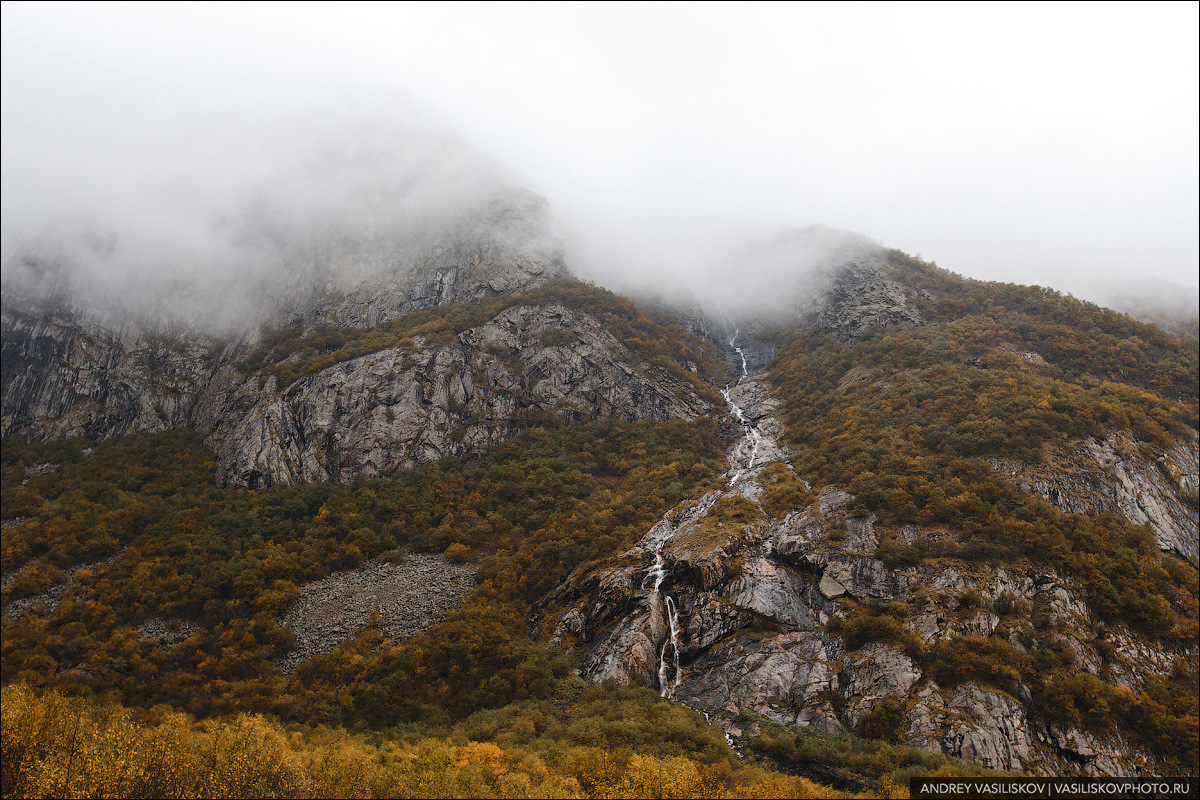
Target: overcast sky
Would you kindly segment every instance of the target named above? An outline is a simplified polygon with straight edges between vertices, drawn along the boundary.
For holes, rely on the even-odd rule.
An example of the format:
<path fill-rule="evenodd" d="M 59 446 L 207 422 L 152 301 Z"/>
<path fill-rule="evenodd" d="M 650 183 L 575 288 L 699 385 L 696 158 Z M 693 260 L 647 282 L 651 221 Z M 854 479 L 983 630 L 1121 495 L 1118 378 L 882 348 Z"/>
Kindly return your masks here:
<path fill-rule="evenodd" d="M 672 4 L 666 5 L 178 4 L 88 5 L 3 3 L 3 140 L 5 224 L 26 209 L 76 205 L 74 174 L 105 179 L 73 164 L 97 142 L 145 141 L 146 130 L 189 130 L 194 143 L 219 127 L 227 134 L 303 107 L 335 109 L 348 96 L 370 104 L 405 95 L 443 120 L 549 200 L 568 235 L 576 270 L 618 288 L 628 275 L 660 270 L 686 275 L 691 265 L 739 239 L 817 223 L 852 230 L 973 277 L 1047 284 L 1088 296 L 1090 279 L 1122 278 L 1179 283 L 1196 299 L 1198 252 L 1198 26 L 1198 4 Z"/>

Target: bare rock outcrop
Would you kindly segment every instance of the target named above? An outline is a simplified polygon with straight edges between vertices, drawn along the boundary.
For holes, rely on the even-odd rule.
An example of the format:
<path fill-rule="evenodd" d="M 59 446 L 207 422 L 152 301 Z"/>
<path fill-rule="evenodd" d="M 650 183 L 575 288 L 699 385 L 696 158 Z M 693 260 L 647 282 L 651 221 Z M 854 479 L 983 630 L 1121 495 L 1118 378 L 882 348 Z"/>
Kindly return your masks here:
<path fill-rule="evenodd" d="M 558 304 L 513 306 L 483 325 L 460 333 L 452 344 L 433 347 L 418 337 L 411 348 L 387 349 L 337 365 L 283 388 L 272 378 L 235 386 L 221 402 L 226 411 L 207 415 L 217 423 L 209 438 L 218 455 L 218 482 L 254 488 L 273 484 L 379 475 L 502 443 L 522 430 L 518 412 L 530 407 L 575 418 L 616 416 L 625 419 L 691 419 L 712 407 L 691 384 L 660 366 L 643 363 L 592 316 Z"/>
<path fill-rule="evenodd" d="M 130 433 L 159 431 L 186 423 L 191 408 L 213 367 L 213 347 L 205 337 L 176 331 L 167 339 L 133 322 L 116 320 L 51 303 L 36 303 L 5 292 L 2 310 L 2 385 L 0 431 L 6 436 L 20 433 L 35 439 L 57 439 L 81 436 L 104 437 Z"/>
<path fill-rule="evenodd" d="M 68 266 L 33 264 L 42 279 L 28 295 L 6 288 L 2 300 L 2 382 L 0 386 L 0 433 L 21 434 L 40 440 L 87 436 L 99 438 L 188 426 L 210 435 L 230 413 L 239 418 L 254 407 L 268 387 L 239 375 L 232 365 L 258 340 L 260 327 L 331 325 L 370 328 L 415 310 L 525 292 L 566 271 L 544 199 L 523 191 L 508 190 L 444 228 L 415 238 L 314 236 L 284 247 L 287 265 L 261 298 L 253 298 L 254 316 L 218 336 L 193 319 L 174 319 L 166 312 L 156 315 L 141 307 L 111 307 L 112 300 L 62 296 L 71 291 Z M 275 433 L 286 433 L 288 421 L 262 408 L 263 425 Z M 296 456 L 307 448 L 301 443 L 282 443 L 281 456 L 294 446 Z M 310 475 L 313 470 L 294 458 L 291 469 Z M 52 277 L 62 271 L 60 287 Z"/>
<path fill-rule="evenodd" d="M 870 255 L 849 261 L 834 272 L 828 292 L 820 296 L 815 304 L 810 303 L 798 309 L 801 318 L 809 326 L 829 334 L 841 342 L 851 342 L 861 338 L 871 327 L 907 323 L 921 326 L 926 322 L 918 309 L 910 300 L 908 291 L 902 286 L 884 275 L 886 267 L 883 257 Z"/>
<path fill-rule="evenodd" d="M 938 653 L 960 654 L 989 646 L 1023 652 L 1050 649 L 1066 660 L 1066 672 L 1088 674 L 1138 691 L 1171 672 L 1174 657 L 1196 658 L 1195 647 L 1178 651 L 1113 622 L 1102 625 L 1087 605 L 1087 588 L 1073 578 L 1027 564 L 995 565 L 939 559 L 895 570 L 875 556 L 883 538 L 874 517 L 851 517 L 855 499 L 844 490 L 825 486 L 806 507 L 774 516 L 761 506 L 763 465 L 748 469 L 730 470 L 731 485 L 668 512 L 635 546 L 610 561 L 578 571 L 534 609 L 539 631 L 554 645 L 584 648 L 582 676 L 650 686 L 703 712 L 734 737 L 757 735 L 760 720 L 791 727 L 810 726 L 831 735 L 859 731 L 881 708 L 898 717 L 897 738 L 908 744 L 995 768 L 1045 775 L 1124 775 L 1154 773 L 1153 758 L 1115 734 L 1102 736 L 1049 720 L 1039 709 L 1036 693 L 1015 674 L 986 682 L 960 672 L 943 687 L 936 679 Z M 932 542 L 947 532 L 907 526 L 886 533 L 909 545 Z M 668 643 L 667 597 L 677 611 L 678 661 Z M 883 636 L 849 635 L 876 614 Z M 666 573 L 659 592 L 653 592 L 650 578 L 660 557 Z"/>
<path fill-rule="evenodd" d="M 1077 442 L 1066 452 L 1053 459 L 1047 466 L 995 460 L 992 467 L 1027 490 L 1041 494 L 1062 511 L 1095 515 L 1104 512 L 1117 514 L 1135 524 L 1151 523 L 1159 548 L 1175 552 L 1195 563 L 1200 554 L 1200 514 L 1180 498 L 1195 493 L 1200 485 L 1200 439 L 1178 440 L 1169 448 L 1152 447 L 1139 441 L 1129 431 L 1114 431 L 1103 439 L 1091 438 Z"/>

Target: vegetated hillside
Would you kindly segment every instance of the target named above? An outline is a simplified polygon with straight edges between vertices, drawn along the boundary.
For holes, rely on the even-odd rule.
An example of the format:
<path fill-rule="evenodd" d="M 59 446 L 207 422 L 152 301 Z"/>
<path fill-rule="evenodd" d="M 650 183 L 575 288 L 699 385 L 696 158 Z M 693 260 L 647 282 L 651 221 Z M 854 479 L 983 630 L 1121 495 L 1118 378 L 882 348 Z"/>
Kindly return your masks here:
<path fill-rule="evenodd" d="M 472 463 L 450 459 L 389 478 L 344 485 L 328 483 L 250 491 L 212 486 L 212 456 L 193 433 L 182 431 L 115 439 L 85 450 L 82 442 L 35 445 L 8 438 L 4 444 L 4 607 L 67 583 L 43 613 L 5 620 L 3 660 L 5 679 L 119 690 L 131 703 L 173 702 L 198 715 L 256 709 L 314 721 L 395 723 L 428 716 L 452 716 L 530 696 L 564 671 L 566 663 L 530 642 L 524 620 L 528 603 L 545 593 L 581 561 L 610 553 L 671 505 L 705 485 L 719 470 L 720 439 L 714 423 L 626 423 L 609 420 L 569 425 L 549 416 L 519 438 Z M 342 651 L 301 666 L 289 677 L 274 664 L 289 650 L 292 635 L 278 623 L 301 584 L 349 568 L 400 546 L 419 551 L 474 553 L 479 560 L 478 586 L 447 622 L 414 639 L 381 647 L 378 635 L 345 644 L 357 659 Z M 173 647 L 161 647 L 137 629 L 154 618 L 189 620 L 196 631 Z"/>
<path fill-rule="evenodd" d="M 914 290 L 914 303 L 930 324 L 874 329 L 859 342 L 840 344 L 806 333 L 784 346 L 771 367 L 796 452 L 791 464 L 815 484 L 838 484 L 854 494 L 857 516 L 873 515 L 883 531 L 915 526 L 948 533 L 912 546 L 884 533 L 878 554 L 889 567 L 913 566 L 933 556 L 963 564 L 1002 565 L 1024 564 L 1073 578 L 1088 606 L 1086 615 L 1099 664 L 1074 651 L 1057 667 L 1045 658 L 1068 637 L 1050 630 L 1015 647 L 994 634 L 953 658 L 932 655 L 934 675 L 942 685 L 971 673 L 970 662 L 991 659 L 1033 686 L 1034 706 L 1053 720 L 1123 737 L 1173 767 L 1194 769 L 1196 704 L 1197 356 L 1196 349 L 1154 327 L 1048 290 L 966 280 L 893 252 L 893 278 Z M 1124 635 L 1157 642 L 1175 661 L 1149 669 L 1144 694 L 1134 697 L 1112 643 Z M 901 630 L 853 617 L 846 632 L 866 642 Z M 1115 465 L 1097 457 L 1097 442 L 1116 444 Z M 1004 598 L 981 597 L 993 607 Z"/>
<path fill-rule="evenodd" d="M 672 625 L 678 624 L 681 672 L 672 696 L 712 715 L 740 742 L 821 783 L 883 789 L 917 771 L 970 774 L 981 767 L 1059 774 L 1193 773 L 1196 759 L 1196 353 L 1159 330 L 1043 290 L 969 282 L 898 253 L 862 259 L 832 277 L 830 293 L 806 310 L 768 370 L 732 393 L 757 428 L 792 448 L 723 473 L 731 428 L 710 385 L 721 359 L 666 315 L 651 318 L 614 294 L 564 278 L 521 295 L 418 311 L 366 329 L 313 324 L 265 334 L 256 348 L 229 349 L 181 420 L 209 435 L 180 430 L 95 441 L 4 441 L 4 680 L 38 691 L 115 692 L 134 707 L 161 703 L 199 715 L 266 711 L 294 724 L 402 726 L 410 738 L 369 744 L 402 748 L 426 736 L 495 742 L 515 758 L 535 755 L 592 795 L 649 758 L 679 757 L 696 794 L 728 749 L 693 713 L 615 683 L 659 685 L 658 664 Z M 476 562 L 476 586 L 444 621 L 409 639 L 389 642 L 378 618 L 289 671 L 281 667 L 294 643 L 281 620 L 306 583 L 383 558 L 401 562 L 404 548 Z M 319 432 L 335 444 L 312 449 L 314 472 L 284 450 L 219 450 L 232 442 L 314 442 Z M 661 594 L 647 588 L 656 553 L 657 542 L 668 573 Z M 603 781 L 572 765 L 577 756 L 611 765 Z M 717 781 L 731 793 L 756 791 L 744 775 Z M 229 433 L 252 419 L 263 420 L 259 440 Z M 603 686 L 587 687 L 569 674 L 576 666 Z M 556 743 L 596 749 L 567 757 Z M 406 787 L 399 773 L 371 779 Z M 336 444 L 355 437 L 383 448 Z"/>
<path fill-rule="evenodd" d="M 117 438 L 100 444 L 4 442 L 4 609 L 37 598 L 19 617 L 3 620 L 5 794 L 87 792 L 87 786 L 194 786 L 220 794 L 223 780 L 297 796 L 370 792 L 361 781 L 402 797 L 496 791 L 501 774 L 571 796 L 611 792 L 635 797 L 651 772 L 685 793 L 755 796 L 804 791 L 801 781 L 741 768 L 719 733 L 695 714 L 647 692 L 586 685 L 567 673 L 571 662 L 531 641 L 526 621 L 528 606 L 579 562 L 613 551 L 681 498 L 713 483 L 723 442 L 715 423 L 597 421 L 572 424 L 547 416 L 513 441 L 470 464 L 451 458 L 386 479 L 246 491 L 212 486 L 212 455 L 193 433 L 182 431 Z M 276 663 L 292 642 L 279 620 L 302 583 L 398 548 L 474 558 L 478 566 L 477 587 L 446 621 L 409 640 L 388 642 L 373 619 L 333 652 L 303 662 L 289 676 Z M 198 734 L 158 708 L 148 729 L 131 725 L 122 709 L 32 696 L 53 688 L 74 695 L 114 693 L 143 709 L 159 703 L 201 715 L 264 711 L 298 723 L 398 729 L 364 738 L 308 729 L 301 743 L 261 719 L 209 724 Z M 74 779 L 55 771 L 65 739 L 52 732 L 82 714 L 88 720 L 71 755 L 80 758 Z M 153 620 L 189 622 L 191 634 L 174 642 L 157 639 L 145 626 Z M 109 747 L 134 747 L 146 757 L 117 774 Z M 170 771 L 155 755 L 165 747 L 187 762 Z M 445 773 L 447 758 L 467 771 Z"/>
<path fill-rule="evenodd" d="M 694 713 L 665 702 L 647 690 L 583 684 L 577 677 L 562 680 L 552 699 L 478 714 L 450 728 L 410 727 L 381 731 L 347 733 L 346 729 L 282 724 L 257 715 L 199 722 L 160 706 L 148 711 L 48 692 L 39 696 L 22 686 L 4 687 L 3 788 L 4 797 L 466 797 L 590 797 L 819 798 L 852 796 L 797 778 L 738 762 L 719 735 Z"/>
<path fill-rule="evenodd" d="M 1198 421 L 1198 351 L 1154 327 L 1043 288 L 968 281 L 898 253 L 890 254 L 893 276 L 912 291 L 912 302 L 928 324 L 870 328 L 858 341 L 839 343 L 807 331 L 783 347 L 772 366 L 772 380 L 784 402 L 790 442 L 798 449 L 793 463 L 804 475 L 845 486 L 886 523 L 959 521 L 970 543 L 1003 547 L 1004 535 L 978 528 L 992 518 L 1007 519 L 1026 496 L 1013 490 L 1013 475 L 1064 511 L 1113 512 L 1134 522 L 1148 521 L 1143 497 L 1130 504 L 1114 487 L 1074 485 L 1053 474 L 1086 440 L 1116 440 L 1128 462 L 1152 463 L 1174 493 L 1154 522 L 1159 545 L 1195 562 L 1197 490 L 1194 458 L 1173 450 L 1195 450 Z M 1102 484 L 1101 463 L 1090 464 L 1092 484 Z M 978 485 L 989 498 L 980 498 L 971 488 Z M 1089 465 L 1080 463 L 1081 475 L 1088 478 Z"/>
<path fill-rule="evenodd" d="M 552 279 L 539 270 L 504 294 L 487 293 L 475 303 L 432 303 L 409 313 L 393 315 L 371 328 L 328 324 L 330 307 L 347 314 L 351 299 L 342 295 L 320 304 L 296 326 L 269 330 L 225 346 L 195 336 L 147 337 L 134 326 L 105 327 L 70 315 L 6 307 L 4 317 L 4 431 L 41 440 L 86 435 L 101 439 L 113 435 L 187 427 L 200 431 L 216 453 L 218 482 L 253 488 L 274 484 L 378 476 L 442 458 L 490 449 L 522 431 L 521 413 L 538 409 L 571 418 L 691 419 L 722 404 L 710 383 L 723 369 L 717 352 L 665 315 L 655 321 L 613 293 L 565 276 Z M 383 301 L 364 290 L 353 296 L 362 312 L 354 322 L 376 319 L 367 309 Z M 456 272 L 442 282 L 467 281 Z"/>
<path fill-rule="evenodd" d="M 855 732 L 1003 768 L 1046 774 L 1192 774 L 1197 758 L 1197 355 L 1193 349 L 1156 328 L 1047 290 L 973 282 L 894 252 L 857 261 L 838 272 L 829 294 L 808 309 L 756 385 L 768 380 L 774 392 L 750 388 L 739 402 L 749 418 L 791 450 L 790 456 L 741 471 L 735 484 L 675 509 L 627 552 L 576 574 L 541 605 L 545 636 L 586 649 L 584 675 L 655 685 L 663 644 L 678 634 L 681 671 L 667 691 L 712 715 L 735 737 L 787 759 L 837 751 L 820 738 Z M 661 557 L 668 577 L 655 592 L 642 579 Z"/>

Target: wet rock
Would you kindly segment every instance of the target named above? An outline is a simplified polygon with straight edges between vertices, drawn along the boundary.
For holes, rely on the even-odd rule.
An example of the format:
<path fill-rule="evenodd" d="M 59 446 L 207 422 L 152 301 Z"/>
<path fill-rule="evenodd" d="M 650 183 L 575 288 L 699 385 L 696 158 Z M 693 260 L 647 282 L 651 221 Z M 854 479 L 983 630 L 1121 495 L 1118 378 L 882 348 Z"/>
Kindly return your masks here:
<path fill-rule="evenodd" d="M 837 679 L 829 665 L 838 651 L 829 651 L 821 634 L 798 632 L 757 641 L 737 640 L 709 650 L 688 667 L 686 680 L 679 695 L 683 701 L 710 714 L 736 714 L 743 709 L 751 709 L 780 724 L 796 724 L 798 707 L 805 720 L 802 724 L 814 724 L 818 721 L 831 731 L 844 732 L 826 698 Z"/>
<path fill-rule="evenodd" d="M 657 685 L 661 642 L 664 637 L 661 622 L 657 625 L 649 612 L 630 616 L 619 622 L 600 636 L 581 668 L 581 676 L 595 683 L 610 678 L 615 679 L 623 685 Z"/>
<path fill-rule="evenodd" d="M 749 625 L 754 619 L 752 612 L 723 600 L 715 598 L 699 598 L 684 609 L 683 618 L 687 621 L 683 628 L 682 641 L 687 652 L 698 652 L 707 648 L 724 637 Z"/>

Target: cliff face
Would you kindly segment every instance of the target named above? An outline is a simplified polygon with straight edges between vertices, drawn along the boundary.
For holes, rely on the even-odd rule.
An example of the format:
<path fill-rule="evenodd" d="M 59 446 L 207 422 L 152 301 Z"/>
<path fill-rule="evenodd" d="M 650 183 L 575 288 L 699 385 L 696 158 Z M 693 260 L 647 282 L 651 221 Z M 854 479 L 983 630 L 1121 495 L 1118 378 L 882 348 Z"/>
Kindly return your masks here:
<path fill-rule="evenodd" d="M 767 723 L 834 734 L 877 732 L 885 716 L 895 741 L 999 769 L 1050 775 L 1161 775 L 1160 754 L 1132 740 L 1121 730 L 1060 713 L 1056 688 L 1087 677 L 1135 696 L 1198 658 L 1195 642 L 1154 639 L 1141 625 L 1100 618 L 1091 602 L 1094 589 L 1078 577 L 1024 557 L 1000 562 L 954 556 L 955 525 L 880 525 L 848 492 L 834 484 L 813 494 L 790 465 L 779 417 L 788 403 L 772 395 L 768 374 L 760 371 L 729 394 L 768 444 L 753 465 L 744 464 L 745 444 L 730 450 L 730 485 L 673 509 L 634 546 L 605 562 L 578 569 L 534 610 L 540 632 L 551 644 L 581 650 L 584 678 L 650 686 L 709 715 L 731 735 L 749 743 Z M 1063 513 L 1108 514 L 1152 528 L 1158 547 L 1188 559 L 1193 576 L 1198 536 L 1194 501 L 1198 455 L 1195 435 L 1153 448 L 1124 429 L 1104 436 L 1048 446 L 1037 464 L 991 459 L 992 469 L 1016 487 L 1044 497 Z M 928 297 L 889 278 L 876 258 L 865 258 L 834 274 L 830 291 L 799 310 L 804 326 L 851 345 L 876 326 L 929 324 L 913 301 Z M 837 391 L 871 374 L 852 367 Z M 895 559 L 896 552 L 950 555 Z M 810 500 L 789 504 L 801 484 Z M 990 658 L 988 669 L 964 667 Z"/>
<path fill-rule="evenodd" d="M 87 435 L 100 438 L 138 432 L 157 431 L 187 423 L 192 407 L 214 366 L 214 346 L 202 337 L 184 334 L 169 338 L 151 336 L 135 323 L 109 324 L 83 312 L 36 305 L 22 298 L 5 295 L 3 308 L 2 427 L 3 435 L 22 434 L 38 439 L 56 439 Z"/>
<path fill-rule="evenodd" d="M 1104 438 L 1093 438 L 1076 442 L 1045 464 L 1034 465 L 1002 460 L 995 460 L 994 468 L 1027 490 L 1038 493 L 1064 512 L 1094 515 L 1106 512 L 1116 514 L 1136 524 L 1148 523 L 1153 527 L 1159 547 L 1195 562 L 1199 555 L 1197 538 L 1200 516 L 1181 498 L 1195 493 L 1200 481 L 1200 447 L 1195 436 L 1164 448 L 1140 441 L 1128 431 L 1114 431 Z"/>
<path fill-rule="evenodd" d="M 411 349 L 387 349 L 335 366 L 281 389 L 273 377 L 234 384 L 224 397 L 205 396 L 204 418 L 214 423 L 210 437 L 218 454 L 218 482 L 254 488 L 272 484 L 378 475 L 505 442 L 521 429 L 518 411 L 534 408 L 575 418 L 616 416 L 626 419 L 690 419 L 709 410 L 712 404 L 698 396 L 694 387 L 660 367 L 642 363 L 592 316 L 557 304 L 512 307 L 485 324 L 460 333 L 452 344 L 435 348 L 418 336 Z"/>
<path fill-rule="evenodd" d="M 505 442 L 522 429 L 521 411 L 537 410 L 573 418 L 690 419 L 711 409 L 695 383 L 630 351 L 595 316 L 563 305 L 545 302 L 509 307 L 487 322 L 458 333 L 450 343 L 417 335 L 402 347 L 386 347 L 283 386 L 268 372 L 242 372 L 240 361 L 259 338 L 255 329 L 228 345 L 197 335 L 153 335 L 133 321 L 105 325 L 101 315 L 45 310 L 20 297 L 6 295 L 4 317 L 4 431 L 43 439 L 87 435 L 99 438 L 187 425 L 203 432 L 218 456 L 217 482 L 253 488 L 275 484 L 378 475 Z M 420 309 L 522 294 L 565 272 L 557 254 L 537 247 L 541 210 L 506 206 L 489 210 L 489 218 L 418 252 L 393 253 L 395 268 L 352 262 L 384 259 L 372 243 L 330 259 L 286 298 L 277 298 L 270 318 L 311 332 L 321 326 L 369 329 Z M 345 292 L 331 289 L 356 271 L 372 275 Z"/>
<path fill-rule="evenodd" d="M 888 325 L 905 323 L 924 325 L 926 321 L 910 299 L 915 293 L 886 276 L 884 258 L 877 256 L 865 256 L 851 261 L 834 271 L 827 291 L 804 301 L 795 309 L 802 324 L 828 334 L 840 342 L 853 342 L 874 326 L 884 327 Z"/>
<path fill-rule="evenodd" d="M 517 429 L 512 417 L 518 409 L 533 406 L 575 415 L 618 415 L 633 419 L 695 414 L 709 405 L 658 370 L 641 365 L 594 321 L 563 309 L 513 309 L 450 346 L 384 351 L 343 364 L 291 386 L 277 386 L 274 378 L 240 374 L 235 363 L 257 342 L 259 324 L 371 328 L 416 310 L 526 292 L 565 272 L 549 233 L 545 201 L 519 193 L 502 199 L 431 240 L 331 242 L 299 257 L 291 281 L 265 302 L 261 320 L 246 320 L 244 332 L 227 343 L 199 333 L 171 329 L 111 310 L 87 310 L 5 293 L 3 312 L 3 432 L 47 440 L 85 435 L 98 438 L 190 426 L 206 434 L 220 457 L 218 480 L 247 486 L 378 474 L 508 439 Z M 556 326 L 571 347 L 541 347 L 540 334 Z"/>
<path fill-rule="evenodd" d="M 1042 651 L 1064 654 L 1062 668 L 1136 691 L 1172 672 L 1175 657 L 1196 659 L 1195 643 L 1180 650 L 1150 640 L 1123 625 L 1107 625 L 1087 606 L 1087 588 L 1078 579 L 1027 563 L 1000 565 L 944 559 L 891 569 L 879 558 L 881 538 L 873 516 L 853 516 L 854 496 L 829 486 L 804 508 L 781 508 L 770 497 L 780 484 L 797 480 L 785 462 L 766 459 L 730 486 L 672 510 L 632 548 L 602 564 L 578 570 L 536 609 L 535 618 L 551 644 L 583 649 L 582 676 L 650 686 L 707 714 L 735 738 L 756 736 L 763 721 L 794 728 L 810 726 L 830 736 L 862 731 L 868 718 L 895 702 L 897 741 L 995 768 L 1049 775 L 1133 775 L 1159 771 L 1154 753 L 1137 750 L 1117 730 L 1101 733 L 1053 719 L 1017 669 L 984 680 L 975 675 L 941 684 L 937 676 L 951 674 L 938 659 L 942 649 L 986 650 L 996 639 L 1029 658 Z M 759 379 L 739 386 L 751 417 L 770 430 L 772 402 Z M 945 529 L 907 526 L 898 533 L 901 544 L 931 549 L 953 533 Z M 866 642 L 854 628 L 882 607 L 886 636 Z M 655 592 L 653 578 L 659 556 L 666 578 Z M 1170 515 L 1151 519 L 1160 526 L 1173 524 Z M 671 648 L 673 627 L 679 656 Z"/>
<path fill-rule="evenodd" d="M 123 300 L 98 291 L 94 298 L 66 265 L 36 262 L 12 264 L 14 291 L 7 284 L 3 299 L 3 435 L 24 434 L 40 440 L 86 435 L 100 438 L 190 425 L 206 432 L 215 429 L 213 395 L 221 412 L 226 411 L 224 398 L 240 380 L 230 367 L 257 341 L 260 328 L 326 326 L 370 328 L 415 310 L 525 292 L 565 272 L 544 199 L 525 192 L 509 189 L 478 208 L 417 237 L 385 234 L 350 239 L 335 232 L 300 234 L 295 242 L 272 242 L 271 257 L 281 262 L 277 279 L 262 286 L 263 299 L 227 298 L 256 312 L 219 338 L 195 324 L 195 309 L 165 293 L 156 308 L 148 296 Z M 172 319 L 172 309 L 185 313 L 188 323 Z M 158 284 L 145 290 L 150 293 L 168 291 Z M 190 296 L 188 285 L 178 293 Z"/>
<path fill-rule="evenodd" d="M 383 238 L 367 240 L 328 239 L 293 258 L 289 268 L 292 282 L 277 299 L 277 311 L 268 324 L 293 325 L 325 324 L 340 327 L 372 328 L 416 310 L 475 301 L 499 295 L 516 295 L 539 286 L 552 277 L 566 273 L 556 238 L 552 237 L 549 210 L 544 200 L 528 193 L 509 192 L 429 238 L 414 241 Z"/>

